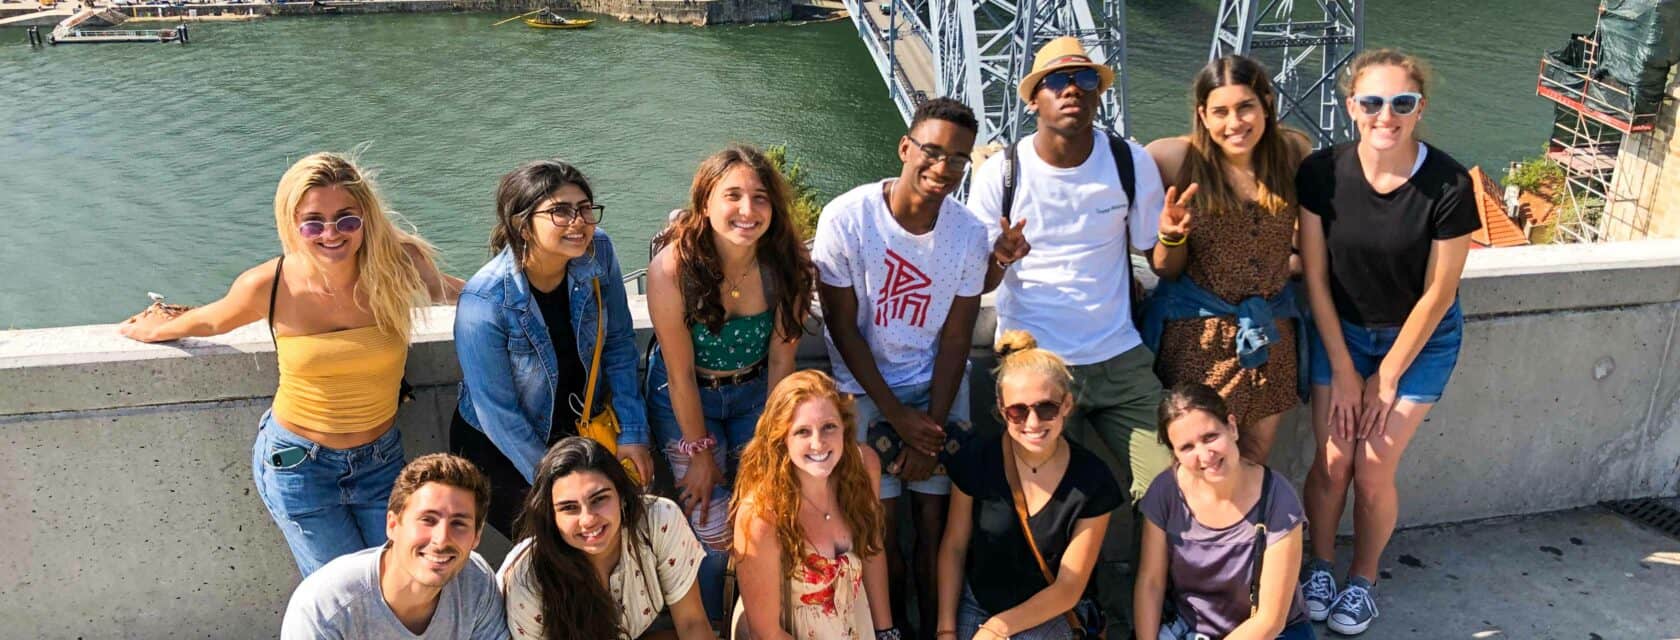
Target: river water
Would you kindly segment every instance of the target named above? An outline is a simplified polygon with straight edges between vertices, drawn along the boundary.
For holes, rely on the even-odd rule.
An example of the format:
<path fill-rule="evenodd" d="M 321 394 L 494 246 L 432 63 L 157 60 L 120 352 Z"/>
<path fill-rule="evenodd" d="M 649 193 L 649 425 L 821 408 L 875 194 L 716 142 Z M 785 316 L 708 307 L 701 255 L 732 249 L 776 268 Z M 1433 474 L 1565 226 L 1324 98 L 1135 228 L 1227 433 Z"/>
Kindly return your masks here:
<path fill-rule="evenodd" d="M 217 298 L 237 274 L 278 251 L 272 212 L 274 184 L 290 162 L 312 151 L 364 147 L 363 161 L 378 168 L 386 198 L 442 250 L 447 270 L 466 277 L 483 263 L 496 178 L 523 160 L 555 155 L 578 164 L 591 177 L 627 271 L 646 263 L 645 243 L 669 209 L 682 204 L 698 160 L 731 141 L 788 145 L 823 198 L 897 171 L 894 146 L 903 126 L 850 22 L 697 28 L 599 22 L 590 30 L 546 33 L 513 23 L 491 29 L 499 14 L 433 14 L 278 18 L 246 23 L 194 24 L 190 46 L 137 44 L 28 49 L 21 29 L 0 32 L 0 329 L 114 322 L 144 306 L 146 291 L 164 292 L 175 302 L 200 304 Z M 1508 162 L 1539 152 L 1547 136 L 1550 106 L 1532 92 L 1540 53 L 1591 27 L 1593 0 L 1372 0 L 1367 11 L 1367 46 L 1401 46 L 1431 59 L 1441 79 L 1424 126 L 1430 138 L 1466 163 L 1481 163 L 1497 176 Z M 1132 0 L 1129 11 L 1133 135 L 1145 140 L 1181 133 L 1187 124 L 1186 85 L 1207 52 L 1216 1 Z"/>

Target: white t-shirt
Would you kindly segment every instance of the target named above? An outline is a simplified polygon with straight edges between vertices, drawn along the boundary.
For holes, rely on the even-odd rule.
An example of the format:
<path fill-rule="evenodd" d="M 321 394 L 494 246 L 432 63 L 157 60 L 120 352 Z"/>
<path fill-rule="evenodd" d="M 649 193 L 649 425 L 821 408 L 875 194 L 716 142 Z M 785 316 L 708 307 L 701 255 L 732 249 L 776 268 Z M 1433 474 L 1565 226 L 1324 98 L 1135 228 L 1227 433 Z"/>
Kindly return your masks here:
<path fill-rule="evenodd" d="M 1065 169 L 1049 165 L 1038 156 L 1033 145 L 1036 133 L 1018 142 L 1019 174 L 1011 220 L 1027 220 L 1023 232 L 1031 248 L 1029 254 L 1008 270 L 997 291 L 998 333 L 1021 328 L 1033 333 L 1038 345 L 1077 365 L 1101 363 L 1142 344 L 1130 317 L 1130 256 L 1123 246 L 1125 225 L 1129 224 L 1133 249 L 1148 250 L 1156 244 L 1160 212 L 1165 199 L 1157 165 L 1141 146 L 1128 142 L 1136 177 L 1137 204 L 1130 208 L 1106 139 L 1097 131 L 1092 152 L 1080 166 Z M 977 170 L 968 203 L 993 241 L 1001 233 L 999 225 L 1003 187 L 1003 154 L 997 153 Z"/>
<path fill-rule="evenodd" d="M 445 640 L 502 640 L 508 637 L 502 601 L 489 566 L 477 552 L 471 553 L 468 563 L 441 591 L 435 612 L 423 634 L 413 634 L 400 622 L 383 598 L 380 583 L 380 560 L 386 547 L 375 547 L 336 558 L 304 579 L 292 596 L 283 619 L 280 637 L 284 640 L 319 640 L 323 639 L 390 640 L 434 639 Z"/>
<path fill-rule="evenodd" d="M 883 194 L 883 181 L 862 185 L 836 198 L 822 210 L 811 253 L 824 285 L 853 288 L 858 307 L 857 327 L 866 341 L 881 374 L 891 388 L 930 382 L 934 357 L 940 333 L 955 298 L 981 295 L 990 247 L 984 226 L 961 202 L 945 197 L 933 229 L 921 235 L 910 234 L 895 219 Z M 828 332 L 824 334 L 839 389 L 855 395 L 864 391 L 847 367 Z"/>
<path fill-rule="evenodd" d="M 621 556 L 609 579 L 609 592 L 619 604 L 620 622 L 631 638 L 640 637 L 651 625 L 659 614 L 685 597 L 694 585 L 705 553 L 676 503 L 668 499 L 644 495 L 645 521 L 643 532 L 650 546 L 632 546 L 629 536 L 621 535 Z M 510 550 L 497 576 L 497 582 L 505 591 L 508 626 L 514 639 L 543 639 L 541 619 L 542 606 L 538 586 L 532 573 L 530 548 L 534 539 L 527 538 Z M 593 572 L 585 579 L 595 579 Z"/>

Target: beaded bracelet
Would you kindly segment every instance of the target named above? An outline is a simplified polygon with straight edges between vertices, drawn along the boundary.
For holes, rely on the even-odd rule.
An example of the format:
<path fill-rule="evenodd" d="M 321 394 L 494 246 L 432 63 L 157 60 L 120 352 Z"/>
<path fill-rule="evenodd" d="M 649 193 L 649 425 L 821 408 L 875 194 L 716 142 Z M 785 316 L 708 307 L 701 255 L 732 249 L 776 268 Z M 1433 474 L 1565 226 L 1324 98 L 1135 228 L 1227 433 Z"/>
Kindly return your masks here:
<path fill-rule="evenodd" d="M 685 439 L 678 442 L 676 446 L 677 451 L 687 456 L 692 457 L 699 453 L 713 449 L 717 443 L 715 437 L 708 435 L 696 440 L 689 440 Z"/>

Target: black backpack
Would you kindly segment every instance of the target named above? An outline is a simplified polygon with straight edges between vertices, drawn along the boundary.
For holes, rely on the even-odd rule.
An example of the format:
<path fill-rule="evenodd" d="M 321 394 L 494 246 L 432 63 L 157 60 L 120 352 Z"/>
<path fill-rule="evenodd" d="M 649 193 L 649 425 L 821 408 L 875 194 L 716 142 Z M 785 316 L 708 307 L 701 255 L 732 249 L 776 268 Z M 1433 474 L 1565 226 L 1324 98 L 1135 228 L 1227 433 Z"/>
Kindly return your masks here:
<path fill-rule="evenodd" d="M 1135 166 L 1129 143 L 1123 138 L 1110 131 L 1098 129 L 1107 139 L 1121 185 L 1127 198 L 1127 219 L 1123 226 L 1123 246 L 1130 267 L 1131 254 L 1130 229 L 1131 216 L 1136 214 L 1136 179 Z M 1004 150 L 1003 192 L 1001 217 L 1006 221 L 1010 219 L 1019 175 L 1019 167 L 1016 144 L 1007 143 Z M 1142 314 L 1143 285 L 1135 273 L 1129 273 L 1130 310 L 1134 327 L 1137 327 Z"/>

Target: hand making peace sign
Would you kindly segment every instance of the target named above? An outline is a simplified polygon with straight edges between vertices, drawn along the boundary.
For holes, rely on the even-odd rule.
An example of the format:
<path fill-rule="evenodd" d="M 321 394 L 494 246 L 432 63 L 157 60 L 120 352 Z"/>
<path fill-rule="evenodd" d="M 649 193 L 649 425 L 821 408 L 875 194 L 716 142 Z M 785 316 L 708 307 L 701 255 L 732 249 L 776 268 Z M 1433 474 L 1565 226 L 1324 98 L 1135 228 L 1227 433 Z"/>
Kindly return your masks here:
<path fill-rule="evenodd" d="M 1193 183 L 1186 188 L 1182 194 L 1178 194 L 1176 186 L 1169 187 L 1165 195 L 1165 202 L 1160 216 L 1159 233 L 1161 239 L 1175 246 L 1191 232 L 1193 216 L 1188 205 L 1199 188 L 1199 184 Z"/>

